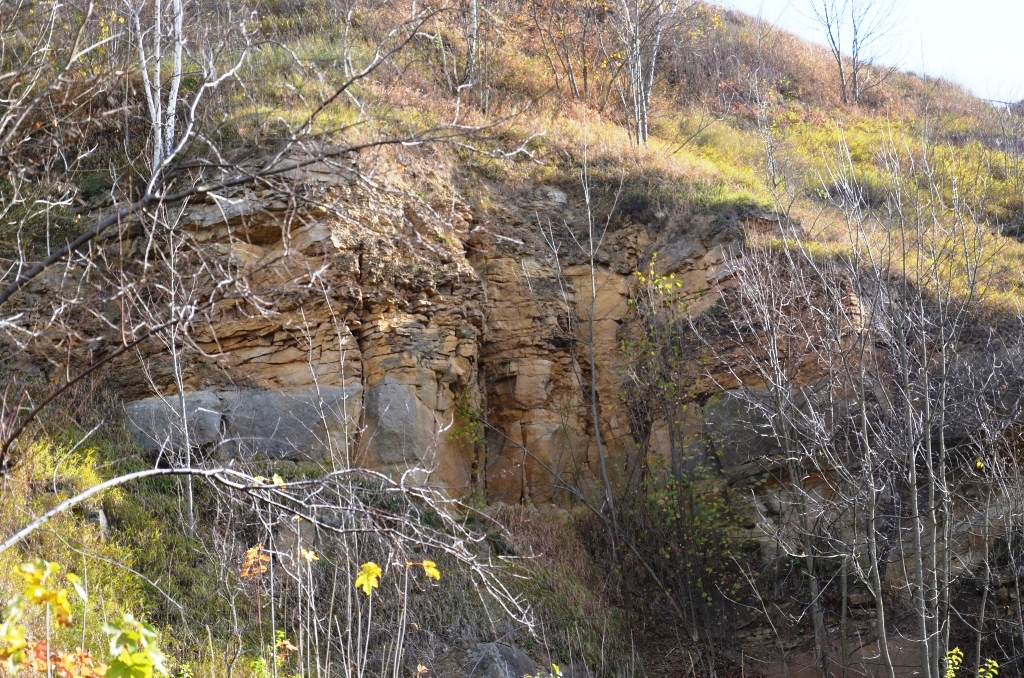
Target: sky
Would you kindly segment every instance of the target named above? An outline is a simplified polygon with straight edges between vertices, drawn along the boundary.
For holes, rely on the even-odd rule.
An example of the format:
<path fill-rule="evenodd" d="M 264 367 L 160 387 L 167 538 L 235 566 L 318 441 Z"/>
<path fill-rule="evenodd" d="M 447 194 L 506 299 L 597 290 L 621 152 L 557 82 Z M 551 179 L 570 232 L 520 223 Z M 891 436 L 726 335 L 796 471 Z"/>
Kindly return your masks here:
<path fill-rule="evenodd" d="M 1021 32 L 1024 27 L 1024 0 L 895 0 L 901 17 L 890 39 L 891 47 L 884 61 L 903 69 L 951 80 L 964 85 L 980 97 L 1000 101 L 1016 101 L 1024 99 L 1024 40 Z M 821 28 L 814 24 L 810 8 L 811 0 L 717 0 L 724 7 L 755 15 L 811 40 L 822 42 Z"/>

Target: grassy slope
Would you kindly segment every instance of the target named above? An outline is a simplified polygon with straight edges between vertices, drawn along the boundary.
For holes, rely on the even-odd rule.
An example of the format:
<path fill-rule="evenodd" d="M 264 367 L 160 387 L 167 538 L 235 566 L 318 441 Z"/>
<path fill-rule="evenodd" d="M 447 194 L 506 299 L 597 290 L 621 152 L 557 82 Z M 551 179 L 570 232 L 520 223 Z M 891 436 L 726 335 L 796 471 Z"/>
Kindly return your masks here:
<path fill-rule="evenodd" d="M 459 190 L 479 209 L 492 200 L 480 179 L 499 178 L 505 187 L 526 183 L 573 183 L 585 156 L 597 181 L 625 177 L 627 198 L 695 212 L 751 206 L 789 210 L 824 254 L 847 250 L 848 224 L 828 199 L 838 173 L 853 177 L 870 201 L 887 187 L 899 183 L 932 210 L 949 217 L 962 202 L 972 208 L 966 219 L 984 224 L 989 302 L 998 307 L 1016 306 L 1024 292 L 1016 264 L 1024 253 L 1024 244 L 997 234 L 1019 229 L 1024 183 L 1018 158 L 1011 152 L 1018 136 L 1017 119 L 993 108 L 951 83 L 897 72 L 873 74 L 877 81 L 859 107 L 838 104 L 830 56 L 823 50 L 742 15 L 703 8 L 691 12 L 675 46 L 669 46 L 655 90 L 652 138 L 646 148 L 633 145 L 612 82 L 615 63 L 595 62 L 591 75 L 597 92 L 586 98 L 572 98 L 527 5 L 497 4 L 483 26 L 483 83 L 457 98 L 448 90 L 448 75 L 465 46 L 456 16 L 443 14 L 428 24 L 397 59 L 356 89 L 373 114 L 344 134 L 355 136 L 420 129 L 453 121 L 485 129 L 469 141 L 483 153 L 436 147 L 429 162 L 446 164 L 453 179 L 436 187 L 438 203 L 445 204 L 450 190 Z M 299 58 L 298 64 L 282 47 L 260 51 L 249 64 L 249 79 L 261 85 L 236 111 L 242 137 L 262 136 L 268 125 L 299 122 L 339 77 L 337 55 L 346 38 L 355 55 L 369 55 L 373 37 L 402 14 L 397 10 L 360 16 L 359 29 L 346 37 L 309 18 L 304 23 L 269 12 L 263 18 L 264 30 L 278 35 Z M 349 100 L 318 118 L 314 126 L 328 136 L 361 118 Z M 921 174 L 926 172 L 934 184 L 933 195 L 921 196 Z M 777 176 L 771 178 L 766 151 L 769 142 L 775 151 Z M 498 160 L 493 152 L 519 148 L 526 151 Z"/>

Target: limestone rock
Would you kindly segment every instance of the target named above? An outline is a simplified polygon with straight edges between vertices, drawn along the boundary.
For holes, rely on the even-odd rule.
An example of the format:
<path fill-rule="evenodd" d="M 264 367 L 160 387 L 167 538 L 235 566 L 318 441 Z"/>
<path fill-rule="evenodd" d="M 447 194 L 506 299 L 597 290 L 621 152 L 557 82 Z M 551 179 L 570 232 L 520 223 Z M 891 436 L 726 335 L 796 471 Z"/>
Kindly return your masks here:
<path fill-rule="evenodd" d="M 186 394 L 183 399 L 178 396 L 152 397 L 126 404 L 126 414 L 134 436 L 145 452 L 152 454 L 160 454 L 187 447 L 194 449 L 207 448 L 220 442 L 222 438 L 220 399 L 214 392 L 200 391 Z"/>
<path fill-rule="evenodd" d="M 179 450 L 185 447 L 186 438 L 191 449 L 206 451 L 221 459 L 257 457 L 323 461 L 346 458 L 359 419 L 361 407 L 361 386 L 283 391 L 258 389 L 219 392 L 203 391 L 186 394 L 184 399 L 187 416 L 182 419 L 179 397 L 153 397 L 127 404 L 126 409 L 136 439 L 146 452 L 156 454 Z"/>
<path fill-rule="evenodd" d="M 482 489 L 490 501 L 568 502 L 565 486 L 595 479 L 601 466 L 599 452 L 616 483 L 634 478 L 640 448 L 623 394 L 622 344 L 633 318 L 629 304 L 634 271 L 654 259 L 658 272 L 676 275 L 696 314 L 713 302 L 727 276 L 729 229 L 704 218 L 662 214 L 656 226 L 625 222 L 611 229 L 592 269 L 575 249 L 557 258 L 537 219 L 579 229 L 588 219 L 569 187 L 540 185 L 524 187 L 490 211 L 475 212 L 458 198 L 446 198 L 443 208 L 415 197 L 396 170 L 379 186 L 359 181 L 347 161 L 317 163 L 267 183 L 189 204 L 182 224 L 203 248 L 205 270 L 235 270 L 262 305 L 225 299 L 190 336 L 191 343 L 171 364 L 159 344 L 141 346 L 145 370 L 125 357 L 113 375 L 141 445 L 152 455 L 182 450 L 188 429 L 188 447 L 201 458 L 259 458 L 368 465 L 396 476 L 414 470 L 415 481 L 434 484 L 456 494 Z M 691 466 L 706 455 L 700 408 L 686 419 L 683 452 Z M 664 421 L 644 444 L 664 455 L 671 437 Z M 297 187 L 316 199 L 297 214 L 290 213 L 288 196 Z M 187 417 L 176 410 L 178 384 L 184 384 Z M 712 406 L 708 428 L 713 439 L 721 427 Z M 197 277 L 195 288 L 215 287 L 217 281 Z M 590 376 L 596 380 L 596 403 L 591 403 Z"/>
<path fill-rule="evenodd" d="M 281 391 L 249 389 L 223 393 L 220 397 L 226 438 L 217 453 L 222 458 L 263 458 L 320 461 L 343 460 L 351 454 L 350 443 L 357 429 L 362 401 L 360 385 Z"/>
<path fill-rule="evenodd" d="M 367 388 L 365 408 L 368 425 L 364 438 L 370 461 L 383 466 L 404 469 L 428 459 L 435 445 L 436 432 L 433 411 L 419 398 L 415 384 L 382 383 Z"/>

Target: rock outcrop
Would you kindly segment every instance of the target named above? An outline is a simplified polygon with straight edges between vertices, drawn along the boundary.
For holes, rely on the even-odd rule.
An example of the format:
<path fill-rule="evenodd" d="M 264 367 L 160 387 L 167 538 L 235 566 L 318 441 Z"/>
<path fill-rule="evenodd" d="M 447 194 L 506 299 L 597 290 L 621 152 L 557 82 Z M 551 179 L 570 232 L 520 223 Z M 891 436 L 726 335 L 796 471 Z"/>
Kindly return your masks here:
<path fill-rule="evenodd" d="M 542 186 L 513 191 L 500 206 L 475 214 L 455 196 L 444 214 L 408 189 L 397 174 L 386 187 L 366 181 L 348 167 L 323 164 L 283 177 L 280 184 L 191 204 L 180 218 L 196 245 L 197 287 L 207 293 L 217 284 L 240 291 L 223 297 L 172 356 L 162 344 L 143 351 L 143 365 L 125 359 L 114 376 L 141 445 L 152 454 L 169 454 L 188 445 L 194 454 L 215 458 L 271 459 L 326 464 L 364 464 L 392 473 L 424 468 L 417 482 L 430 482 L 457 494 L 479 491 L 496 501 L 562 502 L 598 477 L 597 444 L 601 444 L 613 482 L 626 483 L 642 441 L 635 440 L 622 399 L 621 343 L 632 316 L 629 301 L 632 274 L 656 253 L 659 274 L 676 274 L 697 312 L 713 302 L 726 275 L 727 247 L 739 232 L 728 219 L 667 216 L 658 224 L 617 223 L 590 262 L 568 236 L 587 218 L 567 190 Z M 595 370 L 596 405 L 591 404 L 591 373 Z M 561 222 L 564 232 L 539 227 Z M 288 200 L 298 190 L 303 201 Z"/>

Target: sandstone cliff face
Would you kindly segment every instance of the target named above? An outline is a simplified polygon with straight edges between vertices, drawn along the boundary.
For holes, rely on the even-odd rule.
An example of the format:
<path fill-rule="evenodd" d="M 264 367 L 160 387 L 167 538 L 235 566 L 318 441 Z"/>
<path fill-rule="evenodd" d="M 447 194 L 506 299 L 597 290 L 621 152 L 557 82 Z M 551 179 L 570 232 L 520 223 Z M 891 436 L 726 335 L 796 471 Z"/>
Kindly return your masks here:
<path fill-rule="evenodd" d="M 726 275 L 727 249 L 739 232 L 722 219 L 667 216 L 653 224 L 620 224 L 609 230 L 591 265 L 570 236 L 586 224 L 586 214 L 571 193 L 545 185 L 512 190 L 499 206 L 476 214 L 457 198 L 442 212 L 413 193 L 396 174 L 386 185 L 363 181 L 346 168 L 323 165 L 284 178 L 282 184 L 190 205 L 181 220 L 205 258 L 204 270 L 224 272 L 244 282 L 247 298 L 222 300 L 173 357 L 156 345 L 144 355 L 144 368 L 126 360 L 115 375 L 140 442 L 154 455 L 184 450 L 215 458 L 264 458 L 331 466 L 366 464 L 395 475 L 417 468 L 409 480 L 436 484 L 458 494 L 481 490 L 492 501 L 562 502 L 568 499 L 567 487 L 587 489 L 599 480 L 590 375 L 596 364 L 597 423 L 613 483 L 627 483 L 638 449 L 658 446 L 658 425 L 650 441 L 635 440 L 623 398 L 621 341 L 631 322 L 629 299 L 632 274 L 657 251 L 658 273 L 678 275 L 697 312 L 713 302 Z M 696 406 L 687 431 L 702 438 L 703 415 Z M 298 189 L 307 198 L 299 203 L 288 199 Z"/>
<path fill-rule="evenodd" d="M 341 466 L 365 464 L 393 473 L 420 466 L 432 469 L 436 483 L 462 492 L 472 484 L 473 442 L 444 432 L 466 425 L 458 403 L 477 392 L 479 338 L 483 325 L 483 282 L 463 257 L 458 234 L 467 224 L 457 212 L 449 221 L 417 212 L 407 199 L 357 182 L 341 168 L 322 166 L 288 178 L 283 185 L 190 207 L 181 220 L 209 259 L 204 269 L 223 271 L 244 282 L 245 297 L 222 302 L 192 334 L 190 350 L 183 351 L 176 370 L 165 350 L 146 356 L 147 371 L 127 363 L 119 378 L 131 401 L 125 406 L 144 446 L 154 454 L 184 446 L 221 458 L 269 458 Z M 316 207 L 296 210 L 289 204 L 289 180 L 299 182 Z"/>

